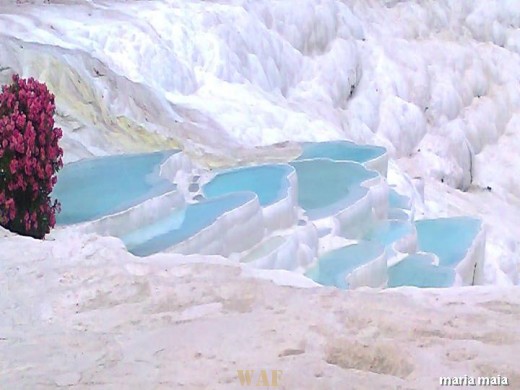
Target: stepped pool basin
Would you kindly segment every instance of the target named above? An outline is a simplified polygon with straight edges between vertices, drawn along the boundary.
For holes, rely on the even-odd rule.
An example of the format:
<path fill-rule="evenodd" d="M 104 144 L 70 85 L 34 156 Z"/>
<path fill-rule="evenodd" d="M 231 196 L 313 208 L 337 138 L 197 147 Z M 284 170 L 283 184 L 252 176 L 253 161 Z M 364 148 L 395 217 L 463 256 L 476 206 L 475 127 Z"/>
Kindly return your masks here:
<path fill-rule="evenodd" d="M 389 208 L 395 209 L 410 210 L 411 206 L 411 202 L 409 198 L 405 196 L 398 193 L 395 189 L 391 188 L 389 192 Z"/>
<path fill-rule="evenodd" d="M 455 269 L 445 266 L 437 266 L 433 264 L 433 256 L 425 254 L 415 254 L 406 257 L 398 263 L 388 269 L 388 287 L 413 286 L 427 288 L 440 288 L 451 287 L 455 284 L 456 274 Z"/>
<path fill-rule="evenodd" d="M 208 183 L 203 186 L 202 191 L 207 198 L 214 198 L 229 194 L 240 192 L 251 192 L 256 194 L 262 207 L 268 206 L 273 204 L 288 196 L 290 183 L 287 177 L 295 171 L 290 165 L 284 164 L 270 164 L 266 165 L 251 166 L 229 170 L 219 173 Z"/>
<path fill-rule="evenodd" d="M 316 230 L 312 224 L 299 226 L 289 230 L 278 231 L 271 235 L 267 235 L 257 244 L 240 254 L 239 262 L 247 263 L 256 268 L 267 269 L 277 269 L 294 270 L 303 267 L 305 268 L 316 260 L 316 256 L 318 252 L 318 238 Z"/>
<path fill-rule="evenodd" d="M 339 212 L 345 209 L 368 194 L 368 190 L 360 185 L 365 181 L 378 177 L 378 173 L 368 170 L 358 163 L 341 161 L 333 161 L 329 159 L 316 159 L 290 162 L 296 170 L 298 181 L 298 203 L 306 212 L 310 219 L 317 219 L 327 217 Z"/>
<path fill-rule="evenodd" d="M 388 201 L 388 219 L 398 220 L 402 220 L 406 221 L 411 219 L 410 213 L 412 208 L 411 205 L 411 199 L 406 196 L 399 194 L 394 188 L 390 188 L 389 192 Z"/>
<path fill-rule="evenodd" d="M 397 241 L 406 236 L 414 233 L 414 228 L 412 224 L 407 221 L 393 220 L 379 221 L 369 232 L 364 238 L 365 240 L 370 241 L 374 241 L 379 243 L 385 246 L 387 246 Z"/>
<path fill-rule="evenodd" d="M 92 222 L 76 227 L 122 238 L 129 252 L 137 256 L 146 256 L 162 252 L 232 255 L 256 268 L 293 269 L 315 265 L 305 274 L 318 283 L 339 288 L 416 286 L 421 287 L 450 287 L 456 283 L 473 284 L 477 279 L 483 260 L 485 234 L 481 235 L 481 220 L 467 217 L 422 220 L 413 222 L 412 200 L 387 187 L 382 177 L 386 169 L 386 152 L 384 148 L 356 145 L 344 140 L 321 143 L 303 143 L 303 153 L 297 159 L 286 164 L 268 164 L 240 167 L 218 172 L 212 180 L 200 187 L 198 182 L 190 186 L 190 191 L 197 194 L 192 201 L 170 181 L 178 180 L 178 170 L 194 170 L 188 158 L 173 151 L 94 158 L 68 164 L 61 170 L 52 196 L 62 203 L 62 211 L 57 217 L 57 224 L 64 225 Z M 316 259 L 321 238 L 331 234 L 358 242 L 326 253 Z"/>
<path fill-rule="evenodd" d="M 362 241 L 356 244 L 346 246 L 326 253 L 319 258 L 317 265 L 307 271 L 305 275 L 318 283 L 327 286 L 334 286 L 343 289 L 349 288 L 348 276 L 361 267 L 375 260 L 384 256 L 384 248 L 376 243 Z M 385 279 L 386 277 L 386 262 L 384 265 Z M 380 275 L 373 275 L 376 277 Z"/>
<path fill-rule="evenodd" d="M 453 267 L 463 260 L 478 234 L 481 228 L 481 224 L 480 220 L 468 217 L 457 217 L 453 218 L 429 219 L 416 221 L 416 226 L 418 238 L 418 249 L 423 252 L 433 253 L 439 257 L 439 266 L 444 266 Z"/>
<path fill-rule="evenodd" d="M 57 224 L 62 225 L 73 224 L 95 220 L 105 216 L 123 211 L 153 197 L 175 190 L 176 186 L 172 183 L 160 177 L 160 165 L 178 151 L 163 151 L 151 153 L 128 155 L 121 155 L 93 158 L 68 164 L 58 173 L 58 181 L 53 190 L 52 197 L 58 199 L 61 203 L 61 211 L 57 216 Z"/>
<path fill-rule="evenodd" d="M 410 215 L 403 210 L 402 209 L 390 208 L 388 211 L 388 219 L 394 220 L 398 220 L 407 221 L 411 219 Z"/>
<path fill-rule="evenodd" d="M 212 224 L 221 216 L 225 213 L 235 209 L 254 199 L 254 194 L 242 192 L 211 199 L 201 201 L 182 208 L 173 210 L 166 214 L 165 217 L 149 225 L 143 226 L 127 235 L 120 237 L 125 244 L 129 252 L 137 256 L 146 256 L 166 250 L 186 240 Z"/>
<path fill-rule="evenodd" d="M 287 238 L 280 236 L 273 236 L 275 237 L 270 237 L 256 246 L 243 256 L 241 257 L 240 261 L 244 263 L 249 263 L 262 258 L 271 254 L 281 247 L 281 246 L 287 242 Z"/>
<path fill-rule="evenodd" d="M 302 143 L 302 153 L 296 160 L 307 160 L 319 158 L 325 158 L 337 161 L 348 161 L 362 163 L 378 158 L 386 153 L 386 149 L 377 146 L 365 145 L 360 145 L 347 141 L 332 141 L 328 142 L 316 142 Z"/>

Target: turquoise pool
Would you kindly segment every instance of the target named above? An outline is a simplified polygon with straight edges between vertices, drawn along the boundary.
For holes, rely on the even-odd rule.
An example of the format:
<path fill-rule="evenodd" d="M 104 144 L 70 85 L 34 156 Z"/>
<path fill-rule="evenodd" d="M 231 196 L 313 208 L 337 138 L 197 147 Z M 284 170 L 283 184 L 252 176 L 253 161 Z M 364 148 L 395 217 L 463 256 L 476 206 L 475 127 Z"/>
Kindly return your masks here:
<path fill-rule="evenodd" d="M 405 196 L 398 193 L 395 189 L 391 188 L 389 192 L 389 208 L 396 209 L 410 210 L 411 202 L 409 198 Z"/>
<path fill-rule="evenodd" d="M 383 245 L 387 246 L 391 244 L 408 235 L 413 233 L 413 225 L 407 221 L 393 220 L 391 221 L 388 220 L 377 223 L 369 232 L 365 237 L 365 240 L 378 242 Z"/>
<path fill-rule="evenodd" d="M 367 194 L 367 189 L 361 186 L 361 183 L 367 180 L 378 176 L 377 172 L 369 171 L 361 165 L 357 163 L 342 161 L 334 161 L 327 159 L 309 160 L 295 161 L 290 164 L 296 169 L 298 181 L 298 201 L 300 206 L 306 211 L 310 219 L 317 219 L 332 215 L 346 208 Z"/>
<path fill-rule="evenodd" d="M 410 219 L 410 217 L 405 211 L 401 209 L 396 209 L 392 208 L 388 210 L 388 219 L 406 221 Z"/>
<path fill-rule="evenodd" d="M 376 243 L 366 242 L 359 242 L 359 243 L 343 247 L 326 253 L 318 259 L 318 264 L 306 272 L 306 276 L 320 284 L 328 286 L 334 286 L 343 289 L 349 288 L 346 278 L 353 271 L 363 265 L 375 259 L 384 253 L 384 248 Z"/>
<path fill-rule="evenodd" d="M 153 222 L 143 222 L 131 232 L 120 237 L 132 254 L 139 256 L 146 256 L 169 249 L 211 226 L 224 214 L 242 206 L 257 198 L 262 207 L 271 205 L 286 197 L 291 189 L 290 175 L 295 174 L 297 179 L 298 204 L 311 221 L 337 214 L 367 195 L 368 189 L 360 184 L 378 177 L 378 173 L 366 169 L 361 163 L 372 160 L 386 152 L 383 148 L 355 145 L 344 140 L 324 143 L 303 143 L 303 153 L 298 159 L 288 164 L 268 164 L 235 168 L 220 172 L 201 189 L 206 199 L 199 195 L 197 202 L 178 209 L 161 210 L 161 218 Z M 455 267 L 465 256 L 481 228 L 481 220 L 467 217 L 432 219 L 409 222 L 407 212 L 411 207 L 410 200 L 391 189 L 389 195 L 389 214 L 386 220 L 375 222 L 367 217 L 372 211 L 369 200 L 347 216 L 340 222 L 357 228 L 366 222 L 368 226 L 355 237 L 364 240 L 329 252 L 320 257 L 315 267 L 308 270 L 306 275 L 320 284 L 344 289 L 349 288 L 347 278 L 353 271 L 385 254 L 385 248 L 407 235 L 417 232 L 418 248 L 422 254 L 410 255 L 388 269 L 388 286 L 451 287 L 456 281 Z M 126 210 L 149 199 L 176 190 L 176 185 L 160 177 L 159 172 L 161 164 L 178 151 L 164 151 L 152 153 L 114 156 L 89 159 L 66 165 L 60 172 L 52 197 L 60 200 L 63 210 L 57 217 L 57 223 L 63 225 L 90 221 Z M 250 262 L 270 254 L 286 242 L 282 236 L 275 236 L 248 249 L 241 261 Z M 375 263 L 374 268 L 384 281 L 385 258 L 381 258 L 381 262 Z M 432 265 L 433 256 L 427 253 L 435 254 L 439 258 L 440 266 Z M 192 185 L 192 192 L 197 191 L 196 185 Z"/>
<path fill-rule="evenodd" d="M 287 196 L 290 184 L 288 178 L 288 176 L 295 171 L 290 165 L 284 164 L 272 164 L 268 165 L 263 165 L 239 168 L 225 171 L 217 174 L 210 182 L 203 186 L 203 193 L 208 198 L 212 198 L 234 193 L 239 192 L 252 192 L 257 195 L 261 206 L 267 206 L 277 202 Z"/>
<path fill-rule="evenodd" d="M 128 209 L 148 199 L 176 189 L 175 185 L 160 177 L 159 172 L 160 165 L 169 157 L 179 151 L 164 151 L 152 153 L 129 155 L 120 155 L 88 159 L 66 165 L 58 174 L 58 181 L 51 196 L 61 201 L 61 212 L 57 216 L 57 224 L 64 225 L 90 221 Z"/>
<path fill-rule="evenodd" d="M 432 264 L 432 256 L 421 254 L 416 254 L 408 256 L 398 263 L 388 269 L 388 277 L 389 275 L 388 287 L 413 286 L 427 288 L 441 288 L 454 286 L 455 278 L 455 272 L 453 268 L 442 266 L 436 266 Z"/>
<path fill-rule="evenodd" d="M 375 146 L 365 145 L 360 145 L 347 141 L 328 141 L 330 142 L 308 143 L 302 143 L 302 153 L 296 160 L 303 160 L 321 158 L 326 158 L 338 161 L 349 161 L 363 163 L 374 159 L 383 155 L 387 152 L 384 148 Z"/>
<path fill-rule="evenodd" d="M 437 254 L 441 266 L 455 266 L 464 258 L 480 230 L 481 226 L 480 220 L 468 217 L 457 217 L 453 218 L 429 219 L 416 221 L 416 226 L 418 237 L 418 247 L 420 251 Z"/>
<path fill-rule="evenodd" d="M 191 204 L 181 209 L 174 210 L 166 214 L 164 218 L 150 225 L 144 226 L 121 238 L 130 252 L 137 256 L 146 256 L 163 251 L 189 238 L 212 224 L 223 214 L 241 206 L 254 199 L 254 194 L 243 192 L 228 195 Z"/>

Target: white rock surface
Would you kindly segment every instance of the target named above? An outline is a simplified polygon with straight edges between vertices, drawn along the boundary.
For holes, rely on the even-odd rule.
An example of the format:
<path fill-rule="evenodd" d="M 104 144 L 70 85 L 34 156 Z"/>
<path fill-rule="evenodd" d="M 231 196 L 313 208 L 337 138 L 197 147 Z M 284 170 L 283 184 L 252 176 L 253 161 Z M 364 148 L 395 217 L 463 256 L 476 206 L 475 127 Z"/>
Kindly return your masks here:
<path fill-rule="evenodd" d="M 520 386 L 520 369 L 516 363 L 520 340 L 520 296 L 518 288 L 481 287 L 435 291 L 407 288 L 390 291 L 367 290 L 346 292 L 328 288 L 317 288 L 288 271 L 242 270 L 223 258 L 170 255 L 139 259 L 127 254 L 118 240 L 93 236 L 78 236 L 57 232 L 51 240 L 40 242 L 18 237 L 0 240 L 0 289 L 0 388 L 5 389 L 34 389 L 67 386 L 98 389 L 177 388 L 198 389 L 241 389 L 236 370 L 282 370 L 280 389 L 365 389 L 367 385 L 383 389 L 438 389 L 438 376 L 507 376 L 512 389 Z M 274 280 L 285 287 L 260 279 L 255 275 Z"/>

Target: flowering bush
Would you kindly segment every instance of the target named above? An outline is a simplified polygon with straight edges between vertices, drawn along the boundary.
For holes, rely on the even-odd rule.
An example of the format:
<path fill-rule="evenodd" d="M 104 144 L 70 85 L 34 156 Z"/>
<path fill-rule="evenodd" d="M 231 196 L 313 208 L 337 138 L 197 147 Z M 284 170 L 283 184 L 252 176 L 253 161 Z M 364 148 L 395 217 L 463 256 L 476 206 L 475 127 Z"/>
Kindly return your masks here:
<path fill-rule="evenodd" d="M 3 86 L 0 95 L 0 225 L 16 233 L 42 239 L 55 226 L 55 214 L 60 208 L 58 201 L 51 202 L 50 194 L 57 179 L 56 174 L 63 165 L 62 160 L 63 151 L 57 144 L 62 135 L 61 129 L 54 127 L 54 95 L 50 93 L 45 85 L 31 78 L 26 80 L 14 74 L 12 84 Z"/>

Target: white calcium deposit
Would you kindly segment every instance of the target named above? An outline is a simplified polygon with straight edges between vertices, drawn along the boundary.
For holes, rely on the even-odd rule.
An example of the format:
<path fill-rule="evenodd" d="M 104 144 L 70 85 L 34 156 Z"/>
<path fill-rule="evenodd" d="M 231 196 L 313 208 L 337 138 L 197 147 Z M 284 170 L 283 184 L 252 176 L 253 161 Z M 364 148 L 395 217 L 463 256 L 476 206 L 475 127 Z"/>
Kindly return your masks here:
<path fill-rule="evenodd" d="M 45 389 L 66 387 L 96 389 L 243 389 L 236 370 L 282 370 L 279 389 L 397 389 L 434 389 L 439 387 L 439 376 L 506 376 L 512 389 L 520 383 L 520 370 L 517 359 L 520 342 L 520 295 L 517 287 L 472 287 L 437 290 L 409 288 L 381 291 L 368 289 L 344 291 L 316 286 L 312 281 L 289 271 L 255 270 L 216 256 L 209 257 L 162 254 L 142 259 L 130 255 L 119 240 L 59 231 L 43 243 L 20 237 L 1 238 L 0 267 L 0 388 L 5 389 Z"/>

